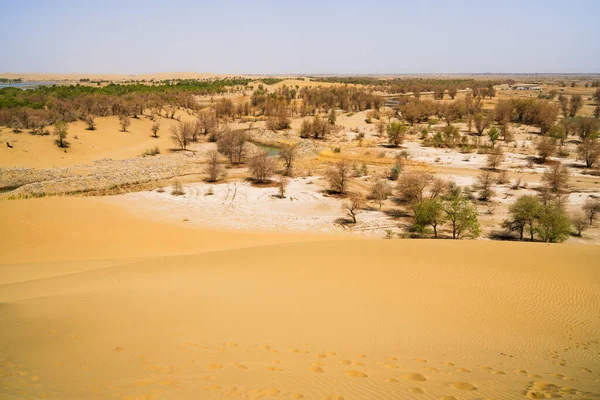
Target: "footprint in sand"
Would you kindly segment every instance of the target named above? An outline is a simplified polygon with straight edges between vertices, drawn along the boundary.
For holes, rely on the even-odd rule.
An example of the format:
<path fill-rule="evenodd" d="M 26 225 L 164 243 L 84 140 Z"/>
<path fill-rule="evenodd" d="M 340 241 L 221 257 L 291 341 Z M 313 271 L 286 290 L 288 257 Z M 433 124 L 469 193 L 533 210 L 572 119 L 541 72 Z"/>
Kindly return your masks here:
<path fill-rule="evenodd" d="M 407 390 L 411 393 L 416 394 L 423 394 L 424 392 L 424 390 L 420 388 L 415 387 L 414 388 L 410 388 Z"/>
<path fill-rule="evenodd" d="M 422 368 L 422 370 L 428 372 L 438 373 L 441 371 L 437 368 L 433 367 L 426 367 Z"/>
<path fill-rule="evenodd" d="M 353 370 L 343 372 L 348 376 L 354 378 L 368 378 L 368 375 L 365 373 L 361 371 Z"/>
<path fill-rule="evenodd" d="M 428 363 L 429 361 L 427 359 L 419 358 L 415 358 L 414 360 L 421 363 Z"/>
<path fill-rule="evenodd" d="M 492 368 L 486 365 L 480 365 L 479 368 L 482 369 L 487 370 L 491 370 Z"/>
<path fill-rule="evenodd" d="M 281 392 L 282 391 L 278 388 L 273 387 L 271 388 L 263 389 L 260 393 L 265 396 L 275 397 L 279 395 Z"/>
<path fill-rule="evenodd" d="M 397 359 L 397 357 L 391 356 L 385 358 L 388 360 L 391 361 L 396 361 Z"/>
<path fill-rule="evenodd" d="M 310 369 L 312 372 L 319 373 L 323 373 L 325 372 L 321 366 L 315 365 L 310 368 Z"/>
<path fill-rule="evenodd" d="M 346 365 L 350 365 L 352 362 L 349 360 L 341 360 L 340 363 Z"/>
<path fill-rule="evenodd" d="M 490 373 L 494 374 L 499 375 L 506 375 L 506 373 L 502 371 L 493 371 Z"/>
<path fill-rule="evenodd" d="M 457 400 L 456 397 L 452 396 L 443 396 L 438 399 L 442 400 Z"/>
<path fill-rule="evenodd" d="M 237 362 L 233 362 L 232 365 L 239 369 L 247 370 L 248 369 L 246 365 L 245 365 Z"/>
<path fill-rule="evenodd" d="M 324 353 L 326 354 L 326 355 L 330 357 L 337 356 L 337 353 L 332 351 L 328 351 Z"/>
<path fill-rule="evenodd" d="M 515 373 L 522 374 L 527 374 L 527 371 L 522 369 L 516 369 L 512 371 Z"/>
<path fill-rule="evenodd" d="M 343 396 L 337 395 L 328 395 L 324 397 L 323 396 L 323 400 L 345 400 Z"/>
<path fill-rule="evenodd" d="M 352 365 L 359 366 L 365 366 L 365 364 L 359 361 L 354 361 L 353 360 Z"/>
<path fill-rule="evenodd" d="M 401 375 L 404 379 L 415 381 L 426 381 L 426 379 L 422 374 L 418 373 L 406 373 Z"/>
<path fill-rule="evenodd" d="M 205 390 L 210 391 L 219 391 L 223 388 L 221 386 L 217 385 L 212 385 L 204 387 Z"/>
<path fill-rule="evenodd" d="M 304 395 L 299 393 L 293 393 L 289 395 L 290 398 L 296 400 L 298 400 L 304 398 Z"/>
<path fill-rule="evenodd" d="M 213 370 L 222 369 L 223 367 L 223 365 L 221 364 L 215 363 L 217 364 L 211 364 L 207 365 L 207 369 L 209 370 Z"/>
<path fill-rule="evenodd" d="M 390 363 L 385 363 L 384 366 L 385 368 L 394 369 L 400 368 L 398 366 L 398 365 Z"/>
<path fill-rule="evenodd" d="M 279 364 L 280 364 L 280 360 L 272 360 L 271 363 L 276 365 Z"/>
<path fill-rule="evenodd" d="M 473 385 L 469 383 L 465 382 L 455 382 L 450 384 L 451 387 L 458 390 L 473 391 L 478 389 Z"/>
<path fill-rule="evenodd" d="M 125 350 L 121 347 L 117 347 L 113 350 L 116 352 L 121 352 Z"/>
<path fill-rule="evenodd" d="M 387 382 L 395 383 L 400 382 L 397 379 L 393 378 L 385 378 L 384 380 Z"/>
<path fill-rule="evenodd" d="M 451 362 L 444 362 L 442 363 L 444 366 L 448 366 L 451 367 L 455 366 L 455 364 Z"/>
<path fill-rule="evenodd" d="M 309 354 L 309 351 L 307 350 L 295 348 L 291 349 L 290 348 L 290 352 L 297 354 Z"/>
<path fill-rule="evenodd" d="M 324 353 L 320 353 L 319 355 L 318 353 L 316 357 L 320 359 L 323 359 L 327 357 L 328 356 Z"/>
<path fill-rule="evenodd" d="M 266 351 L 270 351 L 271 350 L 271 346 L 267 344 L 263 344 L 258 346 L 259 348 Z"/>
<path fill-rule="evenodd" d="M 465 373 L 469 373 L 472 371 L 466 368 L 457 368 L 456 371 L 459 372 Z"/>
<path fill-rule="evenodd" d="M 266 367 L 265 369 L 268 371 L 275 372 L 279 372 L 284 370 L 278 367 Z"/>

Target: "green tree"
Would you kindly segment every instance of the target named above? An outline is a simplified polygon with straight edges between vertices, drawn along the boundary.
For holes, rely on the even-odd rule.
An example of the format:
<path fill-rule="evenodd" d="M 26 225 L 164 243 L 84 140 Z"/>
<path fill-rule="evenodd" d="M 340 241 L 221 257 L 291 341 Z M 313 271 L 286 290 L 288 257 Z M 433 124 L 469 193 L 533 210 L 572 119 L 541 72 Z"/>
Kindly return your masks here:
<path fill-rule="evenodd" d="M 480 228 L 478 220 L 476 207 L 469 202 L 464 196 L 456 196 L 448 199 L 443 202 L 442 205 L 446 218 L 450 223 L 452 227 L 452 235 L 453 239 L 460 239 L 461 237 L 468 236 L 474 238 L 478 237 L 480 233 Z"/>
<path fill-rule="evenodd" d="M 64 121 L 59 121 L 55 123 L 54 136 L 58 136 L 56 142 L 60 148 L 62 148 L 67 147 L 68 143 L 65 140 L 68 134 L 68 124 Z"/>
<path fill-rule="evenodd" d="M 530 240 L 533 241 L 536 228 L 537 221 L 541 214 L 543 207 L 540 201 L 537 197 L 528 195 L 517 198 L 516 202 L 509 207 L 509 219 L 503 222 L 503 226 L 507 228 L 511 231 L 517 231 L 519 234 L 519 240 L 523 241 L 524 232 L 527 227 L 530 235 Z"/>
<path fill-rule="evenodd" d="M 414 208 L 414 218 L 415 220 L 414 225 L 417 231 L 423 232 L 426 227 L 431 226 L 434 233 L 434 238 L 438 238 L 438 227 L 444 223 L 445 217 L 441 201 L 437 199 L 425 199 L 416 204 Z"/>
<path fill-rule="evenodd" d="M 399 122 L 393 122 L 387 125 L 387 133 L 389 142 L 392 146 L 396 147 L 403 143 L 405 135 L 408 129 L 407 126 Z"/>
<path fill-rule="evenodd" d="M 500 133 L 498 129 L 494 126 L 489 129 L 488 134 L 489 138 L 492 143 L 492 146 L 495 146 L 496 141 L 499 139 L 500 135 Z"/>
<path fill-rule="evenodd" d="M 569 237 L 571 230 L 571 222 L 569 217 L 561 206 L 553 202 L 552 202 L 543 207 L 539 220 L 539 225 L 537 231 L 542 241 L 555 243 L 564 241 Z"/>

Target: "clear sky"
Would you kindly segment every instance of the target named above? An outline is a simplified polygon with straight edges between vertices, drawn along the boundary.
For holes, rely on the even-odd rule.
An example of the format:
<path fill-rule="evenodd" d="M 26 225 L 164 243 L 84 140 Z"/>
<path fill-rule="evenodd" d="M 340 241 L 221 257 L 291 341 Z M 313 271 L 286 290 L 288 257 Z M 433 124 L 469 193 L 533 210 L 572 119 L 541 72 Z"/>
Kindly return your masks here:
<path fill-rule="evenodd" d="M 328 73 L 351 74 L 398 73 L 467 73 L 500 72 L 553 73 L 567 72 L 600 73 L 600 0 L 479 0 L 427 1 L 379 0 L 219 1 L 186 0 L 164 1 L 140 0 L 77 0 L 0 0 L 0 72 L 105 73 L 199 72 L 265 74 Z"/>

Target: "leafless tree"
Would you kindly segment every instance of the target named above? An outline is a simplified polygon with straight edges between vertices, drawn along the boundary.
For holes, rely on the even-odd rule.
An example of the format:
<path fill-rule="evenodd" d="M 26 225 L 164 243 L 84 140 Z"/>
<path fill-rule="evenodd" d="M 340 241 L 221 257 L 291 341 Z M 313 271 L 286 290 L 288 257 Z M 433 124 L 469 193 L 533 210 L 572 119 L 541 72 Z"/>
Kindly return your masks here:
<path fill-rule="evenodd" d="M 370 196 L 368 197 L 377 203 L 380 210 L 383 203 L 388 197 L 391 193 L 391 190 L 388 184 L 385 180 L 380 179 L 375 182 L 371 188 Z"/>
<path fill-rule="evenodd" d="M 582 232 L 589 226 L 588 224 L 588 220 L 585 214 L 581 212 L 574 214 L 571 218 L 571 222 L 576 231 L 578 236 L 582 237 Z"/>
<path fill-rule="evenodd" d="M 129 116 L 125 115 L 121 115 L 119 118 L 119 123 L 123 132 L 126 132 L 131 123 Z"/>
<path fill-rule="evenodd" d="M 555 154 L 556 150 L 556 145 L 554 139 L 547 137 L 542 137 L 538 143 L 536 147 L 537 147 L 539 159 L 541 163 L 545 163 L 547 158 Z"/>
<path fill-rule="evenodd" d="M 504 153 L 501 147 L 499 146 L 495 146 L 497 147 L 494 147 L 488 152 L 487 157 L 487 167 L 493 170 L 496 170 L 504 160 Z"/>
<path fill-rule="evenodd" d="M 284 162 L 284 175 L 289 176 L 291 175 L 293 167 L 293 163 L 296 157 L 297 149 L 296 145 L 292 144 L 283 144 L 280 149 L 279 158 Z"/>
<path fill-rule="evenodd" d="M 592 226 L 596 215 L 600 213 L 600 199 L 590 198 L 588 198 L 584 204 L 582 208 L 582 209 L 586 216 L 589 222 L 589 225 Z"/>
<path fill-rule="evenodd" d="M 335 193 L 345 194 L 348 182 L 351 178 L 352 172 L 351 164 L 344 160 L 339 160 L 334 166 L 327 170 L 326 177 L 329 183 L 330 190 Z"/>
<path fill-rule="evenodd" d="M 195 124 L 190 122 L 179 122 L 171 127 L 171 139 L 180 149 L 185 150 L 190 142 L 194 132 L 195 128 Z"/>
<path fill-rule="evenodd" d="M 220 153 L 216 150 L 212 150 L 207 153 L 207 164 L 205 170 L 207 177 L 207 181 L 211 182 L 215 182 L 221 178 L 225 175 L 225 171 L 220 162 Z"/>
<path fill-rule="evenodd" d="M 478 182 L 477 186 L 479 190 L 480 200 L 487 202 L 496 194 L 492 188 L 494 183 L 494 178 L 492 173 L 488 171 L 483 171 L 477 178 L 477 182 Z"/>
<path fill-rule="evenodd" d="M 280 175 L 278 182 L 279 197 L 283 199 L 284 197 L 285 199 L 286 190 L 289 183 L 289 178 L 285 175 Z"/>
<path fill-rule="evenodd" d="M 85 117 L 85 122 L 87 126 L 87 128 L 85 129 L 92 131 L 96 129 L 96 122 L 93 115 L 89 114 Z"/>
<path fill-rule="evenodd" d="M 158 134 L 160 127 L 160 123 L 157 121 L 156 120 L 153 124 L 151 129 L 154 137 L 157 138 L 158 138 Z"/>
<path fill-rule="evenodd" d="M 260 183 L 268 181 L 275 171 L 277 164 L 273 157 L 269 157 L 268 152 L 264 150 L 258 150 L 249 160 L 248 166 L 250 174 L 255 181 Z"/>
<path fill-rule="evenodd" d="M 361 193 L 351 193 L 347 202 L 344 202 L 342 207 L 346 210 L 347 214 L 352 218 L 353 223 L 357 222 L 356 218 L 356 214 L 357 214 L 364 208 L 366 204 L 366 200 L 365 196 Z"/>
<path fill-rule="evenodd" d="M 477 113 L 474 117 L 474 122 L 475 128 L 479 136 L 483 136 L 482 135 L 485 129 L 490 125 L 491 121 L 489 117 L 485 114 L 481 113 Z"/>
<path fill-rule="evenodd" d="M 433 181 L 433 175 L 425 171 L 413 171 L 409 172 L 406 172 L 400 175 L 397 186 L 400 197 L 409 202 L 417 202 L 422 200 L 425 188 Z"/>
<path fill-rule="evenodd" d="M 570 175 L 567 167 L 561 163 L 557 162 L 547 169 L 542 176 L 542 181 L 546 188 L 550 190 L 551 192 L 556 193 L 562 192 L 567 187 Z"/>
<path fill-rule="evenodd" d="M 590 168 L 595 165 L 600 157 L 600 141 L 596 138 L 587 137 L 589 138 L 584 139 L 578 147 L 578 154 L 583 161 L 585 162 L 587 167 Z"/>
<path fill-rule="evenodd" d="M 232 130 L 226 127 L 219 133 L 219 137 L 217 141 L 218 148 L 220 152 L 229 158 L 231 164 L 233 165 L 241 163 L 244 157 L 246 149 L 247 135 L 245 131 L 237 130 Z"/>

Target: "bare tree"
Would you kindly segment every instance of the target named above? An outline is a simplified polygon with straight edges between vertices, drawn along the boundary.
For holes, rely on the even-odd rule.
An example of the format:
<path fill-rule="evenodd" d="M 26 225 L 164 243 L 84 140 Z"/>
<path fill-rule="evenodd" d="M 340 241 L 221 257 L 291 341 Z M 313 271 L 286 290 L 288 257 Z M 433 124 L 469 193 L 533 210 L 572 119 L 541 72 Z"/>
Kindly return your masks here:
<path fill-rule="evenodd" d="M 487 202 L 496 194 L 492 188 L 494 183 L 494 178 L 492 173 L 488 171 L 483 171 L 477 178 L 478 183 L 479 195 L 480 200 Z"/>
<path fill-rule="evenodd" d="M 585 162 L 587 167 L 590 168 L 595 165 L 600 157 L 600 141 L 596 138 L 587 137 L 589 138 L 584 139 L 578 147 L 578 154 L 583 161 Z"/>
<path fill-rule="evenodd" d="M 495 147 L 494 147 L 488 152 L 487 157 L 487 165 L 490 169 L 495 170 L 500 166 L 504 159 L 504 154 L 502 148 L 499 146 Z"/>
<path fill-rule="evenodd" d="M 260 183 L 268 181 L 269 179 L 274 173 L 277 166 L 276 162 L 273 158 L 268 156 L 268 151 L 260 150 L 255 153 L 250 159 L 248 165 L 250 174 L 256 182 L 260 182 Z"/>
<path fill-rule="evenodd" d="M 285 196 L 286 190 L 289 183 L 289 178 L 285 175 L 280 175 L 278 182 L 279 197 L 283 199 Z"/>
<path fill-rule="evenodd" d="M 557 163 L 546 169 L 542 177 L 542 181 L 546 188 L 550 190 L 551 192 L 558 193 L 562 191 L 567 187 L 570 175 L 567 167 L 558 161 Z"/>
<path fill-rule="evenodd" d="M 327 170 L 326 177 L 329 183 L 330 189 L 333 193 L 345 194 L 347 185 L 349 180 L 351 179 L 352 171 L 351 165 L 345 160 L 339 160 L 334 166 Z"/>
<path fill-rule="evenodd" d="M 225 169 L 221 166 L 220 161 L 220 153 L 216 150 L 212 150 L 207 153 L 207 164 L 205 170 L 206 175 L 207 173 L 207 181 L 214 182 L 218 180 L 225 175 Z"/>
<path fill-rule="evenodd" d="M 280 148 L 279 158 L 283 161 L 284 165 L 284 175 L 289 176 L 291 175 L 294 161 L 297 153 L 297 149 L 296 145 L 292 144 L 285 144 Z"/>
<path fill-rule="evenodd" d="M 96 129 L 96 122 L 93 115 L 89 114 L 85 117 L 85 122 L 87 126 L 87 128 L 85 129 L 92 131 Z"/>
<path fill-rule="evenodd" d="M 121 126 L 122 133 L 123 132 L 127 132 L 128 127 L 132 124 L 131 123 L 129 116 L 125 115 L 121 115 L 120 117 L 119 115 L 119 123 Z"/>
<path fill-rule="evenodd" d="M 582 208 L 582 209 L 586 216 L 589 222 L 589 224 L 591 227 L 593 223 L 596 216 L 596 215 L 600 213 L 600 199 L 590 198 L 588 198 L 584 204 Z"/>
<path fill-rule="evenodd" d="M 369 198 L 375 201 L 378 205 L 380 210 L 383 203 L 388 197 L 391 193 L 391 189 L 385 180 L 377 180 L 371 188 L 371 192 Z"/>
<path fill-rule="evenodd" d="M 556 150 L 556 145 L 554 139 L 547 137 L 542 137 L 538 143 L 536 147 L 537 147 L 539 159 L 541 163 L 545 163 L 547 158 L 555 154 Z"/>
<path fill-rule="evenodd" d="M 217 145 L 220 152 L 229 158 L 231 164 L 233 165 L 241 163 L 245 155 L 246 150 L 247 134 L 245 131 L 237 130 L 232 130 L 225 126 L 220 133 L 219 131 L 219 137 L 217 141 Z"/>
<path fill-rule="evenodd" d="M 356 214 L 357 214 L 364 208 L 366 204 L 366 200 L 365 196 L 361 193 L 351 193 L 347 202 L 344 202 L 342 207 L 346 210 L 347 214 L 352 218 L 352 222 L 355 223 L 357 222 L 356 218 Z"/>
<path fill-rule="evenodd" d="M 158 138 L 158 134 L 160 127 L 160 123 L 157 121 L 156 120 L 153 124 L 151 129 L 154 137 L 157 138 Z"/>
<path fill-rule="evenodd" d="M 397 187 L 400 197 L 409 202 L 417 202 L 422 200 L 425 188 L 433 181 L 433 175 L 424 171 L 410 171 L 402 174 L 399 178 Z"/>
<path fill-rule="evenodd" d="M 576 231 L 578 236 L 582 237 L 582 232 L 589 226 L 587 217 L 584 213 L 580 212 L 575 214 L 571 217 L 571 222 Z"/>
<path fill-rule="evenodd" d="M 485 129 L 490 125 L 491 121 L 489 117 L 485 114 L 481 113 L 477 113 L 474 117 L 474 122 L 475 128 L 479 136 L 483 136 L 482 135 Z"/>
<path fill-rule="evenodd" d="M 185 150 L 190 142 L 195 128 L 195 124 L 190 122 L 180 122 L 175 125 L 171 127 L 171 139 L 180 149 Z"/>
<path fill-rule="evenodd" d="M 583 106 L 583 99 L 581 95 L 572 95 L 570 100 L 569 109 L 569 114 L 571 117 L 575 117 L 577 113 Z"/>

